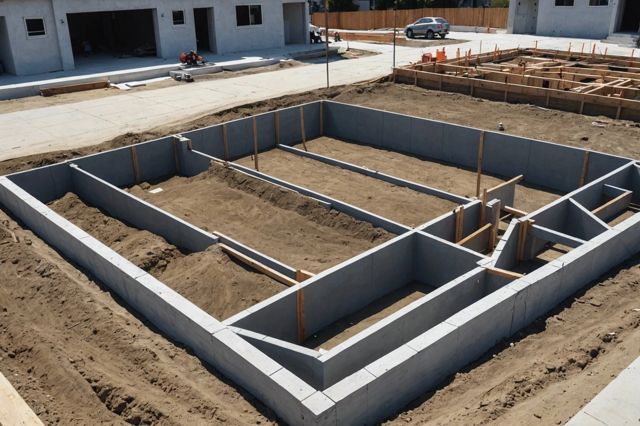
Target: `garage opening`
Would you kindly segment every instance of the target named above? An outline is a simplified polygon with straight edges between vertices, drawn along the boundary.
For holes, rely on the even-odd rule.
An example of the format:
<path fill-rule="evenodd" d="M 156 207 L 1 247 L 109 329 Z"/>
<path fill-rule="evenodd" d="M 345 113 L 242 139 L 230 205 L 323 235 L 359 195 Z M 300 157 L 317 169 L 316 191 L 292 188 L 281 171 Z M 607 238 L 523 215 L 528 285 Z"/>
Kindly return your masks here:
<path fill-rule="evenodd" d="M 194 17 L 197 47 L 198 52 L 207 52 L 216 53 L 214 23 L 213 8 L 194 8 Z"/>
<path fill-rule="evenodd" d="M 639 32 L 640 26 L 640 2 L 636 0 L 626 0 L 625 3 L 619 32 Z"/>
<path fill-rule="evenodd" d="M 285 45 L 294 44 L 304 44 L 309 36 L 308 34 L 305 34 L 305 3 L 284 3 L 283 6 L 284 30 Z"/>
<path fill-rule="evenodd" d="M 72 46 L 75 57 L 88 57 L 107 54 L 120 58 L 129 57 L 156 56 L 157 50 L 152 9 L 81 13 L 68 14 L 67 18 Z"/>
<path fill-rule="evenodd" d="M 6 72 L 14 74 L 16 73 L 13 57 L 13 53 L 11 49 L 8 29 L 5 17 L 0 16 L 0 75 Z"/>

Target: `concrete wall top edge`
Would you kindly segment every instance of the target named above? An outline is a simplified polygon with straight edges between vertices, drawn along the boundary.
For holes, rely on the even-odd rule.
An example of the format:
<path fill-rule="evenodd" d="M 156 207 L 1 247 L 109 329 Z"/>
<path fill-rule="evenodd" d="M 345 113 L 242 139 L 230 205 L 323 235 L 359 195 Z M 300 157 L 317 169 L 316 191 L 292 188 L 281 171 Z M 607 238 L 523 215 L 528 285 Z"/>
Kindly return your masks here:
<path fill-rule="evenodd" d="M 325 103 L 343 105 L 383 113 L 409 117 L 434 123 L 461 127 L 473 130 L 482 131 L 486 134 L 505 135 L 530 141 L 565 148 L 570 148 L 575 150 L 584 152 L 588 151 L 593 153 L 597 153 L 602 155 L 623 160 L 634 161 L 633 159 L 603 152 L 584 149 L 558 143 L 531 138 L 529 138 L 518 135 L 502 132 L 497 132 L 490 130 L 483 129 L 470 126 L 466 126 L 444 121 L 424 118 L 425 117 L 414 116 L 409 114 L 405 114 L 369 107 L 332 100 L 324 100 Z"/>

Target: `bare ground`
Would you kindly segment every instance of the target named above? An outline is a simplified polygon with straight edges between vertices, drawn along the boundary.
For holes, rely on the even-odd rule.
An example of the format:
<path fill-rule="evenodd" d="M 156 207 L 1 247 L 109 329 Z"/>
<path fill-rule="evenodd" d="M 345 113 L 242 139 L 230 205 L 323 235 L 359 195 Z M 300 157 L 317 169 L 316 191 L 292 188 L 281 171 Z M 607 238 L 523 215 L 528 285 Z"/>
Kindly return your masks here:
<path fill-rule="evenodd" d="M 403 224 L 413 227 L 420 225 L 455 208 L 457 204 L 437 197 L 417 192 L 407 188 L 401 187 L 370 177 L 277 149 L 258 154 L 260 171 L 298 185 L 302 186 L 356 206 Z M 253 160 L 249 157 L 245 157 L 236 162 L 248 166 L 253 166 Z"/>
<path fill-rule="evenodd" d="M 322 137 L 306 143 L 307 149 L 312 152 L 361 166 L 446 191 L 451 193 L 468 197 L 475 197 L 477 175 L 476 171 L 461 168 L 375 147 L 358 145 L 326 137 Z M 516 194 L 514 207 L 528 212 L 533 211 L 549 203 L 558 198 L 559 194 L 519 184 L 516 187 Z M 507 180 L 482 173 L 481 188 L 490 188 Z M 260 161 L 264 157 L 260 154 Z"/>
<path fill-rule="evenodd" d="M 0 211 L 0 363 L 2 371 L 46 424 L 74 424 L 137 423 L 177 424 L 220 423 L 240 424 L 272 422 L 273 417 L 261 404 L 205 366 L 178 345 L 172 343 L 134 315 L 125 305 L 27 230 Z M 390 422 L 418 424 L 553 424 L 564 423 L 640 353 L 640 268 L 637 256 L 559 308 L 554 315 L 540 321 L 442 385 L 441 389 L 414 402 Z M 180 126 L 162 128 L 140 134 L 127 134 L 103 144 L 78 150 L 31 156 L 0 163 L 0 174 L 23 170 L 90 153 L 316 99 L 327 98 L 493 130 L 500 121 L 509 133 L 640 158 L 639 131 L 637 123 L 590 117 L 524 105 L 506 104 L 386 83 L 337 88 L 275 99 L 203 117 Z M 595 119 L 605 123 L 605 128 L 591 126 Z"/>
<path fill-rule="evenodd" d="M 96 208 L 87 206 L 76 194 L 69 193 L 48 205 L 52 209 L 111 248 L 115 251 L 181 294 L 219 320 L 223 320 L 285 289 L 286 287 L 264 275 L 244 268 L 233 261 L 215 245 L 204 252 L 184 253 L 158 236 L 150 232 L 133 228 L 103 213 Z"/>
<path fill-rule="evenodd" d="M 206 230 L 225 234 L 263 253 L 297 269 L 320 272 L 371 248 L 393 237 L 390 233 L 334 210 L 328 210 L 315 200 L 253 178 L 219 165 L 212 164 L 209 170 L 191 178 L 175 177 L 152 186 L 149 189 L 162 188 L 162 192 L 154 194 L 136 187 L 131 190 L 133 194 Z"/>

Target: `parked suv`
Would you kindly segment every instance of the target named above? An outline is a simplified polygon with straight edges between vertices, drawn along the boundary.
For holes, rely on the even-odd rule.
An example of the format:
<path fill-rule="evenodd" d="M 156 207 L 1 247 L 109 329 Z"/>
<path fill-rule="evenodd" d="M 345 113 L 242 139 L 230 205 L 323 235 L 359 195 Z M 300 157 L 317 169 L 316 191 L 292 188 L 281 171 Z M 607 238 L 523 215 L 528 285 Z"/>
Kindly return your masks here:
<path fill-rule="evenodd" d="M 424 17 L 405 27 L 405 34 L 407 38 L 413 38 L 417 36 L 423 36 L 429 39 L 433 39 L 436 34 L 444 39 L 449 32 L 449 24 L 447 20 L 437 17 Z"/>

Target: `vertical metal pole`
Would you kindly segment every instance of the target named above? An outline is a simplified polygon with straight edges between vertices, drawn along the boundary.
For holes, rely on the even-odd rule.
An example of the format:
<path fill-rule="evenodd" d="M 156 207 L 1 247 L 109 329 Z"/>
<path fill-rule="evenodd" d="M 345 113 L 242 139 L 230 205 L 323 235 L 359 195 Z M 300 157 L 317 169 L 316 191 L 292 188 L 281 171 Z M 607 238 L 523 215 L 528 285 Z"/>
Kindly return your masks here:
<path fill-rule="evenodd" d="M 392 34 L 393 40 L 393 68 L 397 67 L 396 66 L 396 35 L 397 19 L 396 21 L 397 15 L 397 0 L 395 0 L 394 3 L 394 23 L 393 36 Z"/>
<path fill-rule="evenodd" d="M 328 0 L 324 0 L 325 28 L 325 45 L 326 67 L 326 85 L 328 89 L 330 87 L 329 74 L 329 34 L 328 11 Z"/>

